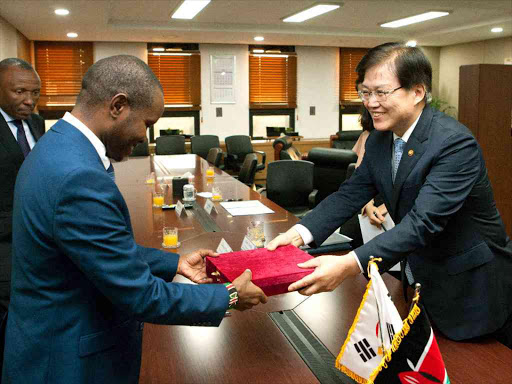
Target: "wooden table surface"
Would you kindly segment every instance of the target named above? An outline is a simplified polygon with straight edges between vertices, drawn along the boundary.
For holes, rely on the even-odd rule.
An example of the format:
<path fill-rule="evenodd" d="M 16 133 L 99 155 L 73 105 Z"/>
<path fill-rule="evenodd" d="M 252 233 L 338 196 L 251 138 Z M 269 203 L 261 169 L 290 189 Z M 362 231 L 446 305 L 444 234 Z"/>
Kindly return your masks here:
<path fill-rule="evenodd" d="M 336 357 L 345 339 L 363 295 L 367 281 L 362 275 L 346 280 L 333 292 L 306 297 L 293 293 L 271 297 L 268 303 L 244 312 L 235 311 L 231 317 L 224 319 L 218 328 L 145 324 L 140 384 L 178 383 L 191 384 L 214 383 L 315 383 L 319 382 L 268 315 L 272 312 L 292 309 Z M 181 245 L 177 252 L 186 253 L 202 248 L 215 249 L 223 237 L 235 251 L 239 249 L 249 223 L 253 220 L 263 220 L 267 242 L 299 221 L 294 216 L 217 168 L 213 182 L 204 177 L 207 163 L 195 155 L 176 155 L 133 158 L 127 162 L 115 164 L 116 181 L 129 207 L 136 240 L 141 245 L 160 248 L 162 240 L 161 229 L 163 225 L 178 226 Z M 161 177 L 179 176 L 187 172 L 194 174 L 194 184 L 198 192 L 211 190 L 213 185 L 220 186 L 224 199 L 259 200 L 273 210 L 275 214 L 232 217 L 216 202 L 219 213 L 212 216 L 222 232 L 206 232 L 194 215 L 177 217 L 174 210 L 153 209 L 151 205 L 154 186 L 145 184 L 146 176 L 154 170 L 161 184 L 167 181 Z M 512 350 L 488 338 L 472 343 L 451 341 L 436 332 L 437 340 L 443 356 L 451 383 L 512 383 Z M 409 309 L 401 294 L 401 282 L 385 273 L 383 278 L 403 318 Z M 167 204 L 175 202 L 168 187 L 165 198 Z M 197 203 L 202 207 L 206 201 L 198 196 Z M 179 276 L 174 281 L 189 283 Z"/>

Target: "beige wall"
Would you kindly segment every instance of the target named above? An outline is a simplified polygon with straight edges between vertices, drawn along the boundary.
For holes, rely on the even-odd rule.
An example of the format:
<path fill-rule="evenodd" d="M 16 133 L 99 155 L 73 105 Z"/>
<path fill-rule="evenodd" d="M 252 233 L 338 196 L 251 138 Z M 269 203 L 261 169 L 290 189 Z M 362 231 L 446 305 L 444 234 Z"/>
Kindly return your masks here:
<path fill-rule="evenodd" d="M 18 50 L 17 45 L 17 30 L 9 23 L 4 19 L 0 16 L 0 60 L 7 58 L 13 57 L 17 57 Z"/>
<path fill-rule="evenodd" d="M 461 65 L 480 64 L 504 64 L 505 58 L 512 58 L 512 37 L 495 39 L 443 47 L 440 49 L 439 68 L 439 97 L 446 101 L 451 105 L 458 109 L 459 91 L 459 69 Z"/>
<path fill-rule="evenodd" d="M 126 54 L 135 56 L 147 63 L 147 43 L 137 43 L 115 42 L 95 42 L 93 48 L 93 53 L 95 62 L 106 57 L 122 54 Z"/>

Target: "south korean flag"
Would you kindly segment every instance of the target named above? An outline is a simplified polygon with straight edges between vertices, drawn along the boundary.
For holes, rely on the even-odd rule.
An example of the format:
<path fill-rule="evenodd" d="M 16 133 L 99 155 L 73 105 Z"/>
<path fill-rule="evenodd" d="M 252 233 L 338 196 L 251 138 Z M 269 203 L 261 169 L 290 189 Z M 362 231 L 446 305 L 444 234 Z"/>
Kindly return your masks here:
<path fill-rule="evenodd" d="M 370 280 L 367 286 L 364 296 L 346 340 L 336 361 L 336 367 L 359 383 L 367 383 L 371 375 L 381 362 L 385 352 L 391 349 L 392 341 L 395 334 L 401 331 L 403 323 L 399 314 L 380 275 L 375 261 L 369 261 L 369 272 Z"/>

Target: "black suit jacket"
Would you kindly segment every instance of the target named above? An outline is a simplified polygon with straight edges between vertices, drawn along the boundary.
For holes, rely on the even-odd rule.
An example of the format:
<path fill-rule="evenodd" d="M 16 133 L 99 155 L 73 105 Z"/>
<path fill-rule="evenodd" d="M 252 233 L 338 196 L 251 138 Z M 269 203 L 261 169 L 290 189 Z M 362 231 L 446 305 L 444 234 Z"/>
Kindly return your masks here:
<path fill-rule="evenodd" d="M 23 154 L 7 123 L 0 113 L 0 174 L 2 178 L 2 182 L 0 182 L 0 281 L 10 281 L 11 257 L 12 227 L 12 217 L 14 186 L 18 172 L 24 160 Z M 36 142 L 45 133 L 44 120 L 40 115 L 32 114 L 26 121 Z"/>
<path fill-rule="evenodd" d="M 468 129 L 457 121 L 426 106 L 405 148 L 394 185 L 392 181 L 391 163 L 393 132 L 372 131 L 367 141 L 364 159 L 351 178 L 301 221 L 311 232 L 316 244 L 320 244 L 339 226 L 359 210 L 379 192 L 397 226 L 355 250 L 365 272 L 370 256 L 382 257 L 381 271 L 385 271 L 400 260 L 407 258 L 416 281 L 422 284 L 421 297 L 433 321 L 444 334 L 457 341 L 491 333 L 502 327 L 512 312 L 512 245 L 496 208 L 490 183 L 480 147 Z"/>

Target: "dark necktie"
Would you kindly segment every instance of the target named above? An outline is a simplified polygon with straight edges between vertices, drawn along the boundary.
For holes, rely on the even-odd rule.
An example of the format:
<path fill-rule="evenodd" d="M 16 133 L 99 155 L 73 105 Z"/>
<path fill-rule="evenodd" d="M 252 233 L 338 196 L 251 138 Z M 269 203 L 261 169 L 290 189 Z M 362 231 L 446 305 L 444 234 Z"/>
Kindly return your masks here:
<path fill-rule="evenodd" d="M 107 170 L 107 171 L 109 175 L 115 183 L 115 174 L 114 169 L 112 163 L 111 163 Z"/>
<path fill-rule="evenodd" d="M 31 150 L 27 139 L 23 125 L 21 120 L 14 120 L 12 121 L 17 128 L 17 140 L 25 158 Z"/>

